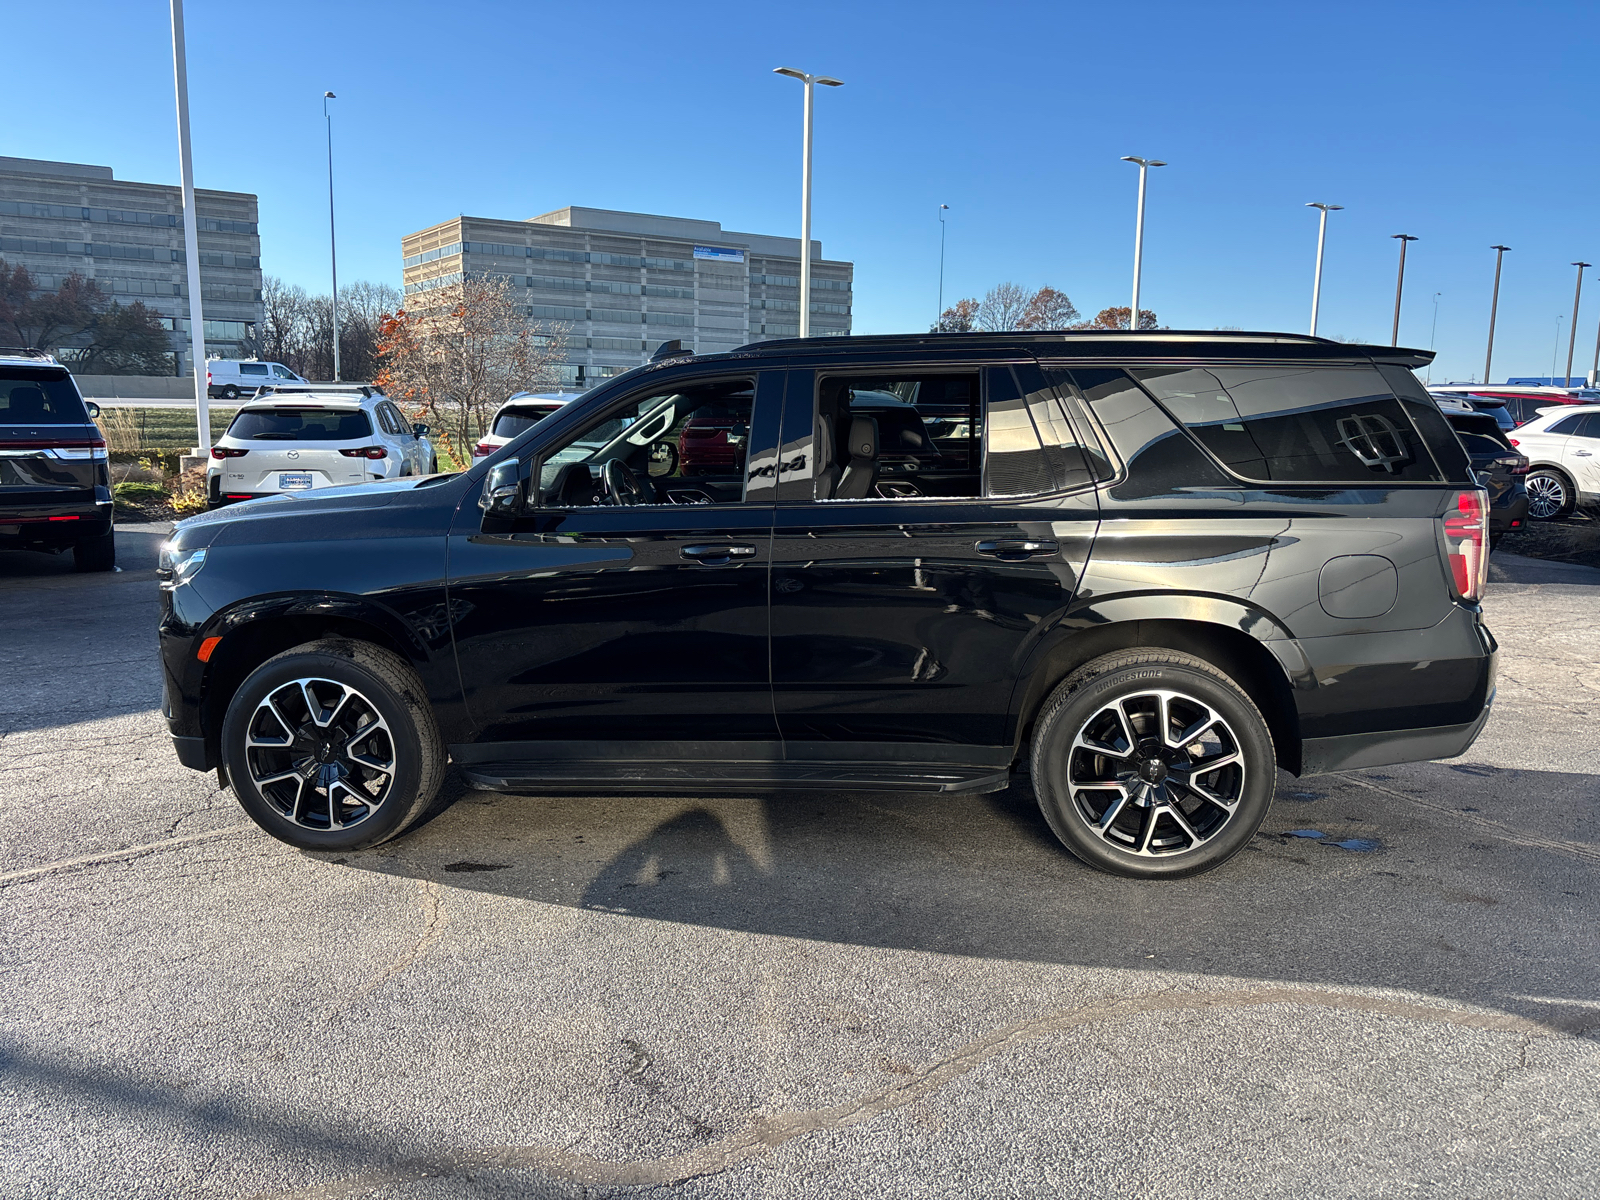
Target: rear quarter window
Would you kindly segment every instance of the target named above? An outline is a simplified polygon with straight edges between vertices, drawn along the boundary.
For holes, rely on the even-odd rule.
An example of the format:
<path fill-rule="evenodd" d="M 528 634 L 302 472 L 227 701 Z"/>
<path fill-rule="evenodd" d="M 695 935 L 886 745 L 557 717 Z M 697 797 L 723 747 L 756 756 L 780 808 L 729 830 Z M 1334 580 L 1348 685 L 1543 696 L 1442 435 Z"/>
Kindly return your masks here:
<path fill-rule="evenodd" d="M 344 441 L 370 438 L 373 432 L 370 420 L 364 411 L 305 408 L 242 410 L 226 431 L 229 437 L 245 440 Z"/>
<path fill-rule="evenodd" d="M 0 369 L 0 424 L 19 425 L 46 424 L 89 424 L 89 418 L 70 375 L 62 368 L 23 368 Z"/>
<path fill-rule="evenodd" d="M 1444 476 L 1407 411 L 1374 367 L 1287 364 L 1267 366 L 1163 367 L 1135 369 L 1132 373 L 1221 463 L 1242 478 L 1266 482 L 1305 483 L 1444 482 Z M 1462 457 L 1457 440 L 1439 416 L 1444 434 Z"/>

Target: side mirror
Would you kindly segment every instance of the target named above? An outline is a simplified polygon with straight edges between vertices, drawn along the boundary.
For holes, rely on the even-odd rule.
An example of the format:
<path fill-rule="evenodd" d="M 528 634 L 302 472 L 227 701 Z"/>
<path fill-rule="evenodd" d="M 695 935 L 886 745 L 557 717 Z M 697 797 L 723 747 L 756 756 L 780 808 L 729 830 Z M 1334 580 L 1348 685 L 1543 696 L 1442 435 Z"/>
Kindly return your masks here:
<path fill-rule="evenodd" d="M 521 507 L 525 465 L 519 460 L 513 459 L 498 464 L 489 471 L 478 504 L 486 515 L 501 517 L 516 516 Z"/>
<path fill-rule="evenodd" d="M 421 422 L 412 424 L 411 430 L 414 437 L 420 438 L 426 436 L 429 432 L 430 427 L 426 424 Z"/>
<path fill-rule="evenodd" d="M 85 407 L 88 415 L 91 420 L 98 420 L 102 415 L 100 406 L 93 401 L 85 401 Z"/>

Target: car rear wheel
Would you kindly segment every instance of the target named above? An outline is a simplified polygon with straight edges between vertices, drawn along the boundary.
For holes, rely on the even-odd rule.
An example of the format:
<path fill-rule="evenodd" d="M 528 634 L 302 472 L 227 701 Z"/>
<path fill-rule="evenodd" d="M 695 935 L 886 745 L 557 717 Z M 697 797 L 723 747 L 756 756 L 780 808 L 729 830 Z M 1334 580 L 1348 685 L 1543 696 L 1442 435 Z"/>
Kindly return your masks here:
<path fill-rule="evenodd" d="M 1103 871 L 1136 878 L 1181 878 L 1212 869 L 1238 853 L 1251 840 L 1268 811 L 1277 778 L 1271 732 L 1250 697 L 1222 671 L 1199 658 L 1169 650 L 1144 649 L 1117 652 L 1092 661 L 1071 674 L 1049 698 L 1036 725 L 1031 760 L 1033 783 L 1043 815 L 1060 840 L 1079 858 Z"/>
<path fill-rule="evenodd" d="M 222 731 L 222 753 L 234 793 L 253 820 L 272 836 L 306 850 L 347 850 L 368 847 L 398 836 L 420 817 L 439 790 L 445 767 L 446 753 L 420 680 L 403 658 L 363 642 L 324 641 L 302 645 L 271 658 L 248 676 L 229 704 Z"/>
<path fill-rule="evenodd" d="M 1549 468 L 1540 468 L 1529 474 L 1525 481 L 1529 505 L 1529 516 L 1537 521 L 1554 520 L 1569 516 L 1573 509 L 1575 497 L 1571 483 L 1562 472 Z"/>
<path fill-rule="evenodd" d="M 113 530 L 108 530 L 105 534 L 76 543 L 73 548 L 74 567 L 77 572 L 104 572 L 113 570 L 116 564 L 115 537 Z"/>
<path fill-rule="evenodd" d="M 225 387 L 222 391 L 222 398 L 230 400 L 239 398 L 240 392 L 238 388 L 232 385 Z"/>

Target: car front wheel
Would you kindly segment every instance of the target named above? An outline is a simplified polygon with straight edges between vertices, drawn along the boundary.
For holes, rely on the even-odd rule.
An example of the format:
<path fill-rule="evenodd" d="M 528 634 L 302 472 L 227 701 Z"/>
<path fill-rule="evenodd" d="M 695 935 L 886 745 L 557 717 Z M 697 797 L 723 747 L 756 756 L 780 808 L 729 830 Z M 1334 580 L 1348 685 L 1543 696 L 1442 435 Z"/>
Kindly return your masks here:
<path fill-rule="evenodd" d="M 1049 698 L 1036 725 L 1031 762 L 1033 783 L 1043 815 L 1060 840 L 1080 859 L 1107 872 L 1137 878 L 1181 878 L 1212 869 L 1238 853 L 1254 836 L 1269 808 L 1276 781 L 1275 755 L 1269 728 L 1249 696 L 1221 670 L 1199 658 L 1169 650 L 1145 649 L 1117 652 L 1092 661 L 1071 674 Z"/>
<path fill-rule="evenodd" d="M 1574 506 L 1574 496 L 1571 484 L 1561 472 L 1548 468 L 1540 468 L 1529 474 L 1525 481 L 1529 505 L 1529 517 L 1542 521 L 1559 519 L 1570 515 Z"/>
<path fill-rule="evenodd" d="M 304 644 L 271 658 L 251 673 L 231 699 L 222 729 L 222 754 L 235 795 L 253 820 L 272 836 L 306 850 L 350 850 L 371 846 L 402 834 L 426 809 L 442 784 L 446 755 L 420 679 L 400 656 L 363 642 L 329 641 Z"/>

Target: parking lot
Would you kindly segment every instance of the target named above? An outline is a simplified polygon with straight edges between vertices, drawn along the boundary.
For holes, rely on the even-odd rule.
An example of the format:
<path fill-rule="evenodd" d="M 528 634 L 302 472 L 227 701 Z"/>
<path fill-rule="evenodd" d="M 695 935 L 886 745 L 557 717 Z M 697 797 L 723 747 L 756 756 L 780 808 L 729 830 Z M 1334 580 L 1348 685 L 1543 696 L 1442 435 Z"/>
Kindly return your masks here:
<path fill-rule="evenodd" d="M 1503 647 L 1498 702 L 1485 734 L 1463 759 L 1282 781 L 1271 815 L 1250 849 L 1215 873 L 1160 885 L 1094 874 L 1060 849 L 1037 814 L 1025 777 L 998 795 L 940 798 L 863 795 L 545 799 L 463 791 L 414 834 L 375 850 L 341 855 L 301 854 L 257 832 L 215 781 L 177 765 L 159 711 L 154 561 L 163 526 L 122 526 L 117 575 L 75 576 L 69 557 L 1 556 L 0 845 L 0 1195 L 129 1197 L 892 1196 L 1592 1196 L 1600 1136 L 1600 570 L 1497 555 L 1486 609 Z"/>

